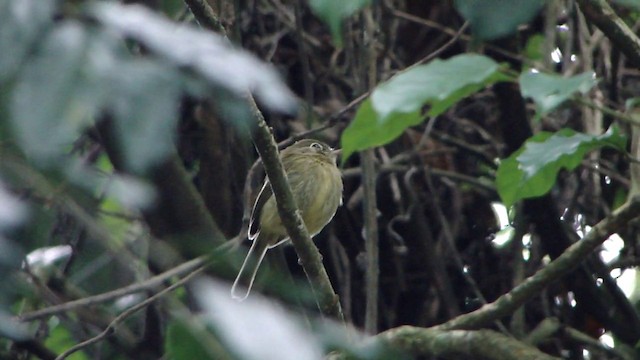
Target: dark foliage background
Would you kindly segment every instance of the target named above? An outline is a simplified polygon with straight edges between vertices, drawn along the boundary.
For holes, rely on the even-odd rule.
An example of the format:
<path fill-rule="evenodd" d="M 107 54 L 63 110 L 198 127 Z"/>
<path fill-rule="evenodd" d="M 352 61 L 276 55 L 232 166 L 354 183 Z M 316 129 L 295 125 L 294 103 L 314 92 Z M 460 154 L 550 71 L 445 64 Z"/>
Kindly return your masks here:
<path fill-rule="evenodd" d="M 503 2 L 391 0 L 368 2 L 249 0 L 123 1 L 142 4 L 153 12 L 118 6 L 116 1 L 5 1 L 0 2 L 0 203 L 0 272 L 7 279 L 0 284 L 0 358 L 52 359 L 87 339 L 96 338 L 69 359 L 255 359 L 339 357 L 367 358 L 537 358 L 537 348 L 550 356 L 571 359 L 635 359 L 640 332 L 635 277 L 637 262 L 637 224 L 631 220 L 613 231 L 618 233 L 570 273 L 528 297 L 525 305 L 488 325 L 487 348 L 462 347 L 454 341 L 435 345 L 419 335 L 394 341 L 392 330 L 407 325 L 428 329 L 493 302 L 565 252 L 567 248 L 635 194 L 636 131 L 639 64 L 621 44 L 637 42 L 629 33 L 615 39 L 592 13 L 602 1 Z M 264 175 L 251 139 L 255 118 L 246 102 L 246 87 L 250 88 L 277 141 L 284 146 L 301 137 L 315 137 L 337 147 L 350 145 L 342 136 L 375 86 L 414 66 L 480 53 L 500 66 L 467 95 L 455 100 L 435 117 L 427 114 L 451 93 L 423 102 L 417 125 L 403 127 L 392 141 L 370 137 L 374 149 L 355 153 L 343 162 L 344 204 L 316 241 L 347 323 L 391 347 L 359 341 L 338 325 L 324 323 L 292 246 L 271 250 L 254 290 L 282 303 L 286 311 L 259 296 L 240 305 L 227 300 L 227 288 L 245 252 L 247 216 Z M 534 135 L 546 131 L 543 141 L 566 127 L 591 137 L 565 141 L 585 151 L 559 150 L 546 142 L 534 165 L 559 167 L 532 186 L 539 196 L 518 196 L 508 210 L 495 177 L 500 165 Z M 367 177 L 375 181 L 376 285 L 366 278 L 372 270 L 372 248 L 366 246 L 366 193 L 362 184 Z M 638 2 L 615 2 L 615 13 L 637 33 Z M 530 71 L 560 75 L 524 96 L 524 77 Z M 490 346 L 499 332 L 524 347 L 521 353 Z M 40 315 L 32 312 L 74 300 L 81 303 Z M 632 287 L 624 294 L 615 281 L 623 274 Z M 374 160 L 374 174 L 362 170 L 365 156 Z M 561 98 L 554 106 L 540 105 L 545 96 Z M 116 290 L 109 299 L 92 300 L 94 295 Z M 194 275 L 201 278 L 190 287 L 180 287 Z M 269 333 L 286 332 L 269 344 Z M 204 271 L 202 255 L 213 256 Z M 453 71 L 451 81 L 464 81 Z M 383 126 L 371 119 L 365 126 Z M 508 211 L 508 225 L 499 220 Z"/>

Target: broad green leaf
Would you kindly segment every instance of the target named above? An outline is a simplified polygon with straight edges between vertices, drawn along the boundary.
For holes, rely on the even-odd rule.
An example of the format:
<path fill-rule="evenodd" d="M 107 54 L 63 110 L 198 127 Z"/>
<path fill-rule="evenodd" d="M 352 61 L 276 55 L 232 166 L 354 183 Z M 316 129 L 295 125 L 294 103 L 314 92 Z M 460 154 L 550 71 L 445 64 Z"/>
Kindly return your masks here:
<path fill-rule="evenodd" d="M 280 78 L 274 67 L 261 61 L 243 50 L 234 48 L 226 39 L 215 33 L 184 24 L 175 23 L 140 5 L 124 5 L 107 2 L 96 2 L 89 7 L 89 14 L 110 30 L 125 38 L 134 40 L 144 45 L 146 49 L 169 62 L 175 68 L 182 68 L 190 70 L 214 87 L 227 90 L 243 98 L 249 90 L 254 94 L 261 104 L 273 110 L 290 113 L 296 110 L 298 102 Z"/>
<path fill-rule="evenodd" d="M 547 74 L 532 72 L 522 73 L 519 79 L 522 96 L 532 98 L 536 105 L 536 117 L 539 118 L 553 110 L 578 92 L 584 94 L 596 85 L 597 81 L 594 72 L 588 72 L 567 78 L 552 74 Z"/>
<path fill-rule="evenodd" d="M 328 25 L 334 42 L 339 46 L 342 46 L 342 38 L 341 29 L 342 21 L 353 14 L 360 9 L 368 5 L 372 0 L 309 0 L 309 5 L 313 12 Z"/>
<path fill-rule="evenodd" d="M 526 142 L 523 147 L 506 159 L 502 160 L 496 175 L 496 185 L 498 193 L 507 207 L 522 199 L 536 197 L 546 194 L 554 185 L 558 172 L 562 169 L 573 170 L 579 165 L 586 154 L 591 151 L 605 146 L 624 151 L 626 144 L 626 137 L 621 134 L 617 128 L 613 128 L 600 136 L 578 133 L 570 129 L 563 129 L 555 133 L 543 132 L 535 135 Z"/>
<path fill-rule="evenodd" d="M 50 25 L 53 19 L 56 1 L 54 0 L 0 0 L 0 84 L 7 79 L 21 64 L 24 58 L 39 38 L 44 29 Z"/>
<path fill-rule="evenodd" d="M 403 72 L 375 88 L 371 96 L 360 106 L 353 121 L 344 132 L 341 139 L 344 161 L 354 152 L 388 143 L 398 136 L 408 127 L 416 125 L 423 121 L 422 107 L 430 105 L 427 115 L 436 116 L 442 113 L 458 101 L 493 83 L 508 79 L 499 70 L 499 65 L 488 57 L 472 54 L 457 56 L 447 60 L 435 60 L 428 64 L 415 67 Z"/>
<path fill-rule="evenodd" d="M 470 23 L 473 33 L 481 40 L 490 40 L 506 36 L 515 32 L 519 25 L 527 23 L 538 13 L 546 1 L 542 0 L 455 0 L 455 7 L 466 20 Z"/>

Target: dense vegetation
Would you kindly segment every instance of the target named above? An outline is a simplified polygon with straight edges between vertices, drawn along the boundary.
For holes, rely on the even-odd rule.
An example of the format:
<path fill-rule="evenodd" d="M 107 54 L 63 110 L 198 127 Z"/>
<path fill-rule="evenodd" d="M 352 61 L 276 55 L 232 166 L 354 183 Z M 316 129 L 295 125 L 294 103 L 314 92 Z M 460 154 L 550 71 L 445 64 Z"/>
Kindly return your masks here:
<path fill-rule="evenodd" d="M 638 359 L 640 332 L 635 268 L 638 263 L 639 168 L 638 95 L 640 76 L 639 2 L 630 0 L 503 1 L 337 0 L 284 1 L 278 0 L 142 0 L 138 1 L 0 0 L 0 276 L 0 359 L 309 359 L 332 358 L 381 359 L 423 358 L 428 359 Z M 308 136 L 341 148 L 345 203 L 313 244 L 299 220 L 275 151 Z M 248 215 L 266 171 L 294 245 L 271 250 L 251 296 L 244 303 L 231 300 L 228 289 L 246 251 Z"/>

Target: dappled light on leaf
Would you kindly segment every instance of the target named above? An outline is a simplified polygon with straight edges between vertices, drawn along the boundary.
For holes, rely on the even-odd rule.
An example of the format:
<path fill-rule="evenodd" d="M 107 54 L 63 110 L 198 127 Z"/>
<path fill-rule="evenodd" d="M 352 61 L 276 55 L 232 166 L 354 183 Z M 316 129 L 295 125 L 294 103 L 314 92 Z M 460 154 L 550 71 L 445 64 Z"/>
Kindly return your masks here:
<path fill-rule="evenodd" d="M 506 159 L 502 160 L 496 175 L 496 187 L 507 208 L 522 199 L 540 196 L 548 192 L 555 182 L 557 174 L 561 169 L 572 170 L 577 167 L 588 152 L 605 146 L 610 147 L 623 151 L 626 145 L 626 137 L 622 135 L 616 127 L 612 127 L 607 133 L 598 136 L 578 133 L 570 129 L 564 129 L 555 133 L 542 132 L 529 139 L 522 148 Z"/>

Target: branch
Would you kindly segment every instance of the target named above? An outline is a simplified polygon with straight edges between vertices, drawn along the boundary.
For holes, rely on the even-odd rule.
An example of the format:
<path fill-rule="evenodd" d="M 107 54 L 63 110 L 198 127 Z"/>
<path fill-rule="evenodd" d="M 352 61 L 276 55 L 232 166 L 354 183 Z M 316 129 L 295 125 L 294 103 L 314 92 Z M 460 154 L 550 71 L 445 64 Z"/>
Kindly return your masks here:
<path fill-rule="evenodd" d="M 226 38 L 226 30 L 218 18 L 213 10 L 208 3 L 204 0 L 185 0 L 185 2 L 196 19 L 201 26 L 225 36 Z"/>
<path fill-rule="evenodd" d="M 253 98 L 249 95 L 248 100 L 253 116 L 256 120 L 257 126 L 252 133 L 253 140 L 263 162 L 265 170 L 275 197 L 278 209 L 278 213 L 288 233 L 307 277 L 311 285 L 320 309 L 323 314 L 336 318 L 343 322 L 344 318 L 338 297 L 334 291 L 322 262 L 322 257 L 317 248 L 312 241 L 303 222 L 289 186 L 278 152 L 276 143 L 264 119 Z"/>
<path fill-rule="evenodd" d="M 566 251 L 546 266 L 507 293 L 503 295 L 493 302 L 485 305 L 476 311 L 459 316 L 434 328 L 441 330 L 481 328 L 515 311 L 529 299 L 537 294 L 547 286 L 567 274 L 575 268 L 595 249 L 612 234 L 640 215 L 640 196 L 636 196 L 613 213 L 596 224 L 584 238 L 570 246 Z"/>
<path fill-rule="evenodd" d="M 635 66 L 640 66 L 640 39 L 613 10 L 606 0 L 577 0 L 580 9 L 589 21 L 596 25 Z"/>
<path fill-rule="evenodd" d="M 473 358 L 477 358 L 501 360 L 551 360 L 556 358 L 546 354 L 533 347 L 515 339 L 490 330 L 479 330 L 475 331 L 457 330 L 445 331 L 433 328 L 428 329 L 409 326 L 402 326 L 382 333 L 377 337 L 393 347 L 409 351 L 414 355 L 418 355 L 426 357 L 442 357 L 456 360 L 462 356 Z"/>
<path fill-rule="evenodd" d="M 203 256 L 184 263 L 169 270 L 141 282 L 100 294 L 75 300 L 19 315 L 17 319 L 23 322 L 36 320 L 44 317 L 61 313 L 73 310 L 79 307 L 84 307 L 101 303 L 116 299 L 126 295 L 132 294 L 149 290 L 161 285 L 166 281 L 175 276 L 181 276 L 186 273 L 188 273 L 205 264 L 206 257 Z"/>
<path fill-rule="evenodd" d="M 200 274 L 205 268 L 205 266 L 200 266 L 186 276 L 175 283 L 150 297 L 126 310 L 119 315 L 99 334 L 87 340 L 77 344 L 68 349 L 56 358 L 56 360 L 63 360 L 72 354 L 82 349 L 95 343 L 112 334 L 116 330 L 116 326 L 138 311 L 147 306 L 161 297 L 170 292 L 183 285 L 193 278 L 196 275 Z"/>
<path fill-rule="evenodd" d="M 365 308 L 365 331 L 370 334 L 378 333 L 378 302 L 380 266 L 379 259 L 379 242 L 377 216 L 378 212 L 376 190 L 376 182 L 377 176 L 375 166 L 375 157 L 373 148 L 360 152 L 362 167 L 362 185 L 364 193 L 363 202 L 364 236 L 366 261 L 365 280 L 366 303 Z M 367 74 L 367 82 L 370 93 L 376 84 L 377 70 L 376 64 L 377 58 L 376 50 L 377 42 L 372 38 L 368 37 L 375 32 L 375 27 L 373 11 L 371 5 L 363 11 L 363 19 L 365 26 L 362 42 L 370 44 L 362 51 L 362 63 L 366 66 L 363 72 Z"/>

